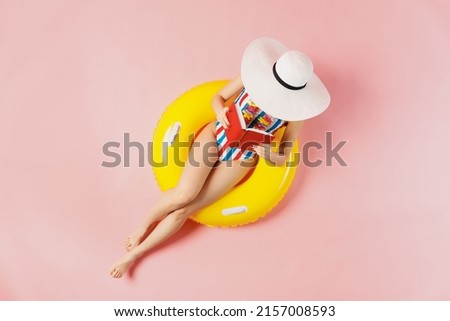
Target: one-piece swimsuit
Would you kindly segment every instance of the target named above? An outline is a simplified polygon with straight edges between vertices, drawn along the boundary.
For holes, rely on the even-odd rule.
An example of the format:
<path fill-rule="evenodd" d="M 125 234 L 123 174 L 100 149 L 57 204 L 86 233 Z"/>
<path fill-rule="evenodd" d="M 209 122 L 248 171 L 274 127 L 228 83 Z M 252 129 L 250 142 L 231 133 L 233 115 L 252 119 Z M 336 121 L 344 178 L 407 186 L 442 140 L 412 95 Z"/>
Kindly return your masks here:
<path fill-rule="evenodd" d="M 234 102 L 237 111 L 242 113 L 247 128 L 255 128 L 272 134 L 278 129 L 287 124 L 287 121 L 274 117 L 266 113 L 257 106 L 250 98 L 248 93 L 244 87 Z M 226 131 L 221 122 L 220 121 L 216 121 L 215 127 L 218 146 L 219 150 L 218 151 L 219 160 L 223 161 L 226 160 L 232 160 L 249 159 L 256 156 L 256 152 L 250 149 L 244 150 L 238 147 L 234 147 L 226 146 L 227 138 Z"/>

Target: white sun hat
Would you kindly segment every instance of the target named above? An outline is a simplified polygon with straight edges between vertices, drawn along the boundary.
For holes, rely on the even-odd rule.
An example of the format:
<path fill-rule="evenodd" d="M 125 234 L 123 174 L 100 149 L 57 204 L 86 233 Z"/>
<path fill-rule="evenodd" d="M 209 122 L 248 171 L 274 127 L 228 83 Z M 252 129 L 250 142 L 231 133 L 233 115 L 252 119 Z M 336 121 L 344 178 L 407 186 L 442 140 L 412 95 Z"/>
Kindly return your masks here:
<path fill-rule="evenodd" d="M 241 78 L 251 100 L 264 111 L 273 116 L 288 121 L 302 120 L 314 117 L 326 110 L 330 103 L 330 95 L 325 86 L 313 71 L 313 65 L 310 59 L 303 53 L 295 50 L 291 50 L 277 40 L 267 37 L 261 37 L 249 44 L 244 53 L 241 66 Z"/>

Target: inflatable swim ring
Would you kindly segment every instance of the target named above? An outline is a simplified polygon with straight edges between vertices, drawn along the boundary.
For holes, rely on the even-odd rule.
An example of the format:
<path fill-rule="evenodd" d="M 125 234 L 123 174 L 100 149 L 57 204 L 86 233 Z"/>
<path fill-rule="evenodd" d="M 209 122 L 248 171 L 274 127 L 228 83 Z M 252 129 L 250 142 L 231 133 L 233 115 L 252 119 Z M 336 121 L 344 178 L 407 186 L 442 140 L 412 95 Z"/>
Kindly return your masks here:
<path fill-rule="evenodd" d="M 164 191 L 176 186 L 183 169 L 182 164 L 187 160 L 189 153 L 189 146 L 193 142 L 194 136 L 203 126 L 215 119 L 215 114 L 211 106 L 211 100 L 218 90 L 227 84 L 227 80 L 219 80 L 198 85 L 183 94 L 167 107 L 160 119 L 154 132 L 152 153 L 152 158 L 155 164 L 164 162 L 165 166 L 152 166 L 154 175 L 160 189 Z M 228 193 L 220 199 L 189 217 L 194 221 L 208 226 L 233 227 L 253 222 L 264 216 L 281 201 L 291 184 L 295 174 L 297 166 L 271 166 L 261 158 L 251 174 L 244 181 L 239 183 Z M 296 139 L 289 158 L 287 162 L 298 164 L 293 158 L 298 154 L 298 143 Z M 277 131 L 275 141 L 280 141 L 284 128 Z M 198 111 L 193 117 L 192 113 L 193 109 Z M 228 104 L 234 100 L 230 99 Z"/>

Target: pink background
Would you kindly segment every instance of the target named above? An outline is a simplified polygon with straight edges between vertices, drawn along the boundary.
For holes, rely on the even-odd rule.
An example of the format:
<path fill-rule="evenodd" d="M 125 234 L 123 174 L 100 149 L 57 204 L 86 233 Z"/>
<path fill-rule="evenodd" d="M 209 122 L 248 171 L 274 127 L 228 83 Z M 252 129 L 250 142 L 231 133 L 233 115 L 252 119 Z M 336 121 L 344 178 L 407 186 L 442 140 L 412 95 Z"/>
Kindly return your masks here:
<path fill-rule="evenodd" d="M 11 300 L 426 300 L 450 300 L 449 211 L 450 170 L 448 166 L 450 109 L 450 3 L 444 0 L 324 1 L 55 1 L 0 1 L 0 201 L 1 229 L 0 298 Z M 332 131 L 334 143 L 348 141 L 340 153 L 349 166 L 301 167 L 286 198 L 270 215 L 255 224 L 235 229 L 211 229 L 189 221 L 179 234 L 142 260 L 128 277 L 116 281 L 108 276 L 109 266 L 122 255 L 124 238 L 134 229 L 160 195 L 150 167 L 138 168 L 136 156 L 130 168 L 102 168 L 102 145 L 109 141 L 123 142 L 123 133 L 129 132 L 132 140 L 148 143 L 162 111 L 182 92 L 205 81 L 230 78 L 238 74 L 242 52 L 249 42 L 260 35 L 271 36 L 311 56 L 317 72 L 329 89 L 333 101 L 327 112 L 307 122 L 299 139 L 324 143 L 326 131 Z M 311 153 L 311 158 L 324 158 L 323 150 Z"/>

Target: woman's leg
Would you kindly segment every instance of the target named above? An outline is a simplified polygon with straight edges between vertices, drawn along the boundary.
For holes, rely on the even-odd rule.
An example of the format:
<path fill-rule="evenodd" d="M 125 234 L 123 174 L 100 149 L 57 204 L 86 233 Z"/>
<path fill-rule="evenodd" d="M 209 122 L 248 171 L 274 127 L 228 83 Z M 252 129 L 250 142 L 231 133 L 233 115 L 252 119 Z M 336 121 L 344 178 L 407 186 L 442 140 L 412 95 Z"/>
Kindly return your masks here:
<path fill-rule="evenodd" d="M 163 218 L 168 214 L 173 211 L 184 206 L 190 202 L 197 196 L 210 172 L 217 160 L 217 144 L 215 134 L 215 121 L 208 124 L 197 137 L 195 141 L 195 147 L 190 149 L 189 159 L 186 163 L 179 181 L 176 187 L 166 191 L 162 195 L 152 207 L 149 214 L 144 221 L 125 241 L 125 246 L 126 250 L 130 251 L 140 243 L 143 237 L 147 232 L 150 226 Z"/>
<path fill-rule="evenodd" d="M 187 205 L 172 212 L 163 219 L 155 228 L 152 232 L 141 244 L 134 248 L 111 268 L 110 273 L 113 277 L 121 277 L 128 267 L 132 263 L 143 254 L 167 239 L 177 231 L 185 222 L 187 218 L 195 212 L 217 200 L 231 190 L 247 173 L 255 163 L 254 159 L 250 160 L 232 161 L 232 166 L 227 166 L 227 162 L 222 162 L 213 170 L 195 199 Z"/>

